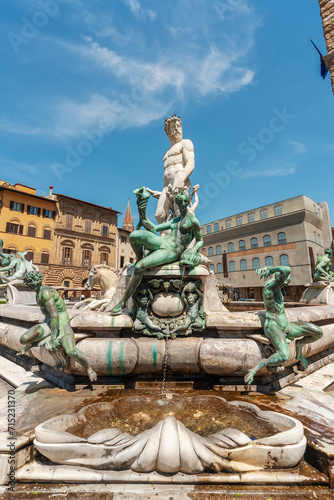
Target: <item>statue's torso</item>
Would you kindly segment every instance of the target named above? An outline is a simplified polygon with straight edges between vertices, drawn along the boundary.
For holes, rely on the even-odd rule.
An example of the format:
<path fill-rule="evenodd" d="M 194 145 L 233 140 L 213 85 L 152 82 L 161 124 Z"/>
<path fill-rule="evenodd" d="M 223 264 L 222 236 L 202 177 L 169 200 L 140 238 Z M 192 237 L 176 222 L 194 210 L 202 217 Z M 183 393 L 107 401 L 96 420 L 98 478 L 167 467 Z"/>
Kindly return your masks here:
<path fill-rule="evenodd" d="M 183 170 L 184 166 L 183 165 L 183 156 L 182 154 L 184 145 L 184 141 L 183 140 L 173 145 L 165 154 L 163 159 L 164 167 L 164 184 L 167 185 L 173 182 L 175 177 L 176 173 Z"/>
<path fill-rule="evenodd" d="M 263 296 L 266 313 L 266 319 L 274 321 L 283 329 L 288 326 L 288 321 L 286 317 L 284 303 L 284 298 L 281 289 L 272 290 L 265 287 L 263 291 Z"/>
<path fill-rule="evenodd" d="M 50 287 L 44 285 L 41 288 L 36 297 L 37 304 L 40 306 L 42 312 L 46 317 L 50 317 L 50 313 L 46 307 L 46 303 L 45 299 L 42 294 L 46 291 L 52 294 L 52 298 L 54 299 L 57 311 L 59 315 L 64 319 L 68 319 L 66 308 L 62 299 L 56 291 Z"/>

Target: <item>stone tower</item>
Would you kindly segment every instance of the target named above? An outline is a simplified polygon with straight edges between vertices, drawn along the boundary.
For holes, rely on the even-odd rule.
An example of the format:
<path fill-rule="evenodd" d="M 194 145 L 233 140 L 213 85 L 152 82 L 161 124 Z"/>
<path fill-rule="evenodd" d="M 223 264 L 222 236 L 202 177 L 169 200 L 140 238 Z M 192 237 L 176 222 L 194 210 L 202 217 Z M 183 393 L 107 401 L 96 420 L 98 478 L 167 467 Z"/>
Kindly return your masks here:
<path fill-rule="evenodd" d="M 331 75 L 333 94 L 334 92 L 334 0 L 319 0 L 321 17 L 322 17 L 323 30 L 326 43 L 327 51 L 327 55 L 324 56 L 324 60 L 328 68 Z"/>
<path fill-rule="evenodd" d="M 133 223 L 133 219 L 131 213 L 130 204 L 128 199 L 128 202 L 125 216 L 123 221 L 123 225 L 122 228 L 128 231 L 132 232 L 134 229 Z"/>

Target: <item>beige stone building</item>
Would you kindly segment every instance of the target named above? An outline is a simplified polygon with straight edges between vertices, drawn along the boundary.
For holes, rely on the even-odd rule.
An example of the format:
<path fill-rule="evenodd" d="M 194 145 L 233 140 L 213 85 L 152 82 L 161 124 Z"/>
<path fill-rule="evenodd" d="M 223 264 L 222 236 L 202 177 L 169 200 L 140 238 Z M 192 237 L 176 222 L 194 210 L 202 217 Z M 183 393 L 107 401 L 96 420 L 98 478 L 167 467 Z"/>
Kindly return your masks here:
<path fill-rule="evenodd" d="M 332 85 L 333 93 L 334 93 L 334 0 L 319 0 L 320 10 L 322 21 L 325 40 L 326 41 L 327 53 L 324 57 L 325 62 L 331 74 Z"/>
<path fill-rule="evenodd" d="M 116 268 L 117 219 L 118 211 L 92 203 L 61 194 L 55 194 L 51 192 L 49 198 L 56 200 L 56 214 L 53 229 L 51 254 L 48 268 L 45 272 L 45 283 L 54 286 L 62 286 L 72 288 L 82 287 L 86 280 L 91 267 L 98 264 L 106 264 Z"/>
<path fill-rule="evenodd" d="M 203 252 L 212 262 L 211 268 L 215 273 L 219 281 L 233 286 L 235 298 L 240 297 L 261 300 L 262 296 L 263 281 L 257 275 L 255 270 L 264 266 L 289 265 L 292 270 L 290 286 L 283 290 L 287 299 L 299 301 L 305 284 L 311 282 L 313 269 L 318 256 L 323 254 L 325 248 L 333 246 L 331 229 L 327 202 L 317 203 L 303 195 L 271 204 L 217 220 L 202 226 L 202 230 L 204 242 Z"/>
<path fill-rule="evenodd" d="M 130 204 L 128 200 L 126 212 L 123 222 L 122 228 L 117 228 L 117 268 L 122 269 L 125 264 L 131 264 L 135 262 L 135 255 L 130 244 L 129 237 L 134 228 L 133 223 L 133 219 L 131 213 Z"/>

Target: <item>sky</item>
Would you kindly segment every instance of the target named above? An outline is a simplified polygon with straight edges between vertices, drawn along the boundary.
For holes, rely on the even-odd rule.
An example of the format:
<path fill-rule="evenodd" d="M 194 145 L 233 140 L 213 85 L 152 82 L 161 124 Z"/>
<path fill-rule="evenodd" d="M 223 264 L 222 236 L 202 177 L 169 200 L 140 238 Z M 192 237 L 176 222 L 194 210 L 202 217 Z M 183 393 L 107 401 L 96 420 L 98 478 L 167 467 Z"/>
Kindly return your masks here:
<path fill-rule="evenodd" d="M 0 27 L 2 38 L 0 49 L 2 69 L 0 88 L 0 178 L 12 184 L 18 182 L 34 187 L 39 195 L 47 195 L 51 184 L 56 192 L 116 209 L 121 212 L 118 223 L 121 227 L 128 199 L 135 219 L 137 214 L 133 190 L 143 185 L 161 191 L 163 180 L 163 156 L 170 144 L 164 132 L 164 118 L 175 113 L 182 117 L 184 137 L 193 141 L 195 150 L 195 169 L 191 176 L 192 184 L 200 184 L 200 205 L 195 213 L 202 224 L 301 194 L 307 195 L 316 202 L 327 201 L 334 226 L 333 173 L 334 169 L 333 108 L 334 99 L 329 78 L 321 79 L 319 56 L 309 40 L 310 36 L 324 55 L 326 51 L 318 2 L 313 0 L 163 0 L 2 0 Z M 150 199 L 147 214 L 153 219 L 157 200 Z"/>

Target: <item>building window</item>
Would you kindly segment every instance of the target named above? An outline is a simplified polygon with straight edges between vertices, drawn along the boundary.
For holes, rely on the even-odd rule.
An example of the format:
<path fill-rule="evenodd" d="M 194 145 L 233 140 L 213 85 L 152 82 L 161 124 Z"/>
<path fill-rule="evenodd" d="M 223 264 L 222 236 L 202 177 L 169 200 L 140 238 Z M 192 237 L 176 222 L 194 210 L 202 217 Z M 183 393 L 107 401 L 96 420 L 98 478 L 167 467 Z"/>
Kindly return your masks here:
<path fill-rule="evenodd" d="M 315 243 L 319 242 L 317 240 L 317 235 L 315 231 L 314 232 L 314 239 Z"/>
<path fill-rule="evenodd" d="M 219 263 L 217 265 L 217 273 L 222 273 L 223 271 L 222 265 L 223 264 Z"/>
<path fill-rule="evenodd" d="M 217 245 L 216 248 L 216 255 L 220 255 L 222 253 L 221 249 L 221 245 Z"/>
<path fill-rule="evenodd" d="M 283 266 L 289 266 L 289 264 L 288 255 L 284 254 L 283 253 L 280 257 L 280 265 Z"/>
<path fill-rule="evenodd" d="M 285 244 L 286 242 L 286 234 L 284 232 L 280 232 L 279 234 L 278 232 L 278 244 Z"/>
<path fill-rule="evenodd" d="M 266 267 L 267 266 L 271 266 L 269 267 L 273 266 L 273 258 L 271 256 L 267 256 L 265 260 Z"/>
<path fill-rule="evenodd" d="M 50 240 L 51 238 L 51 229 L 47 228 L 44 228 L 43 233 L 43 238 L 46 239 Z"/>
<path fill-rule="evenodd" d="M 6 232 L 8 233 L 19 234 L 23 234 L 23 225 L 21 225 L 18 223 L 7 223 L 6 226 Z"/>
<path fill-rule="evenodd" d="M 208 256 L 213 256 L 214 255 L 214 251 L 213 247 L 209 247 L 208 252 Z"/>
<path fill-rule="evenodd" d="M 231 228 L 231 220 L 232 219 L 226 221 L 226 229 L 229 228 Z"/>
<path fill-rule="evenodd" d="M 10 209 L 17 212 L 23 212 L 24 210 L 24 204 L 19 203 L 12 201 L 10 201 Z"/>
<path fill-rule="evenodd" d="M 249 214 L 248 215 L 248 222 L 254 222 L 255 218 L 255 214 L 253 213 Z"/>
<path fill-rule="evenodd" d="M 100 255 L 100 264 L 108 265 L 108 253 L 104 252 L 103 251 Z"/>
<path fill-rule="evenodd" d="M 72 261 L 72 248 L 68 247 L 64 247 L 63 252 L 63 264 L 71 265 Z"/>
<path fill-rule="evenodd" d="M 85 266 L 90 266 L 91 264 L 91 251 L 89 250 L 83 250 L 82 259 L 82 265 Z"/>
<path fill-rule="evenodd" d="M 206 228 L 206 233 L 209 234 L 211 233 L 211 225 L 208 225 Z"/>
<path fill-rule="evenodd" d="M 253 269 L 259 269 L 260 267 L 260 263 L 258 258 L 253 258 L 252 261 L 252 265 Z"/>
<path fill-rule="evenodd" d="M 215 272 L 215 268 L 213 264 L 211 264 L 210 267 L 210 271 Z"/>
<path fill-rule="evenodd" d="M 265 235 L 263 239 L 264 245 L 266 247 L 271 246 L 271 237 L 269 235 Z"/>
<path fill-rule="evenodd" d="M 315 204 L 314 205 L 314 214 L 317 215 L 317 208 Z"/>
<path fill-rule="evenodd" d="M 122 269 L 124 265 L 124 261 L 125 257 L 123 256 L 122 256 L 120 258 L 120 266 Z"/>
<path fill-rule="evenodd" d="M 67 231 L 68 230 L 73 230 L 73 226 L 74 218 L 72 214 L 66 214 L 65 221 Z"/>
<path fill-rule="evenodd" d="M 108 237 L 109 231 L 109 227 L 104 225 L 102 227 L 102 236 Z"/>
<path fill-rule="evenodd" d="M 28 261 L 33 261 L 34 255 L 34 251 L 28 251 L 25 255 L 25 259 Z"/>
<path fill-rule="evenodd" d="M 319 245 L 322 245 L 321 241 L 321 237 L 319 233 L 318 236 L 318 241 Z"/>
<path fill-rule="evenodd" d="M 30 237 L 36 237 L 36 227 L 32 225 L 28 226 L 27 236 L 28 235 Z"/>
<path fill-rule="evenodd" d="M 247 270 L 247 263 L 245 259 L 242 259 L 240 262 L 240 270 Z"/>
<path fill-rule="evenodd" d="M 43 217 L 45 217 L 51 219 L 52 217 L 52 212 L 51 210 L 43 209 Z"/>
<path fill-rule="evenodd" d="M 245 250 L 245 242 L 244 240 L 240 240 L 239 243 L 239 250 L 241 251 Z"/>
<path fill-rule="evenodd" d="M 267 217 L 267 209 L 263 209 L 265 210 L 261 210 L 260 213 L 260 218 L 262 219 L 266 219 Z"/>
<path fill-rule="evenodd" d="M 251 240 L 251 247 L 252 249 L 257 248 L 258 248 L 258 241 L 256 237 L 253 237 Z"/>
<path fill-rule="evenodd" d="M 119 239 L 121 239 L 121 243 L 127 243 L 128 240 L 126 236 L 122 235 L 121 234 L 121 238 Z"/>
<path fill-rule="evenodd" d="M 236 222 L 237 226 L 242 225 L 242 216 L 238 216 L 240 217 L 236 217 Z"/>
<path fill-rule="evenodd" d="M 234 252 L 234 244 L 235 243 L 232 242 L 228 243 L 228 252 Z"/>
<path fill-rule="evenodd" d="M 215 223 L 214 226 L 214 232 L 220 231 L 219 230 L 219 223 Z"/>
<path fill-rule="evenodd" d="M 319 218 L 323 218 L 321 216 L 321 211 L 319 207 L 318 210 L 318 214 Z"/>
<path fill-rule="evenodd" d="M 85 221 L 85 232 L 90 234 L 91 232 L 91 220 L 87 219 Z"/>
<path fill-rule="evenodd" d="M 49 253 L 45 252 L 42 252 L 41 255 L 41 264 L 48 264 L 49 262 Z"/>
<path fill-rule="evenodd" d="M 32 215 L 37 215 L 37 207 L 33 206 L 27 205 L 27 214 Z"/>
<path fill-rule="evenodd" d="M 282 215 L 282 206 L 280 205 L 275 207 L 274 208 L 275 216 Z"/>
<path fill-rule="evenodd" d="M 230 261 L 229 264 L 229 271 L 231 272 L 235 271 L 235 263 L 234 261 Z"/>

